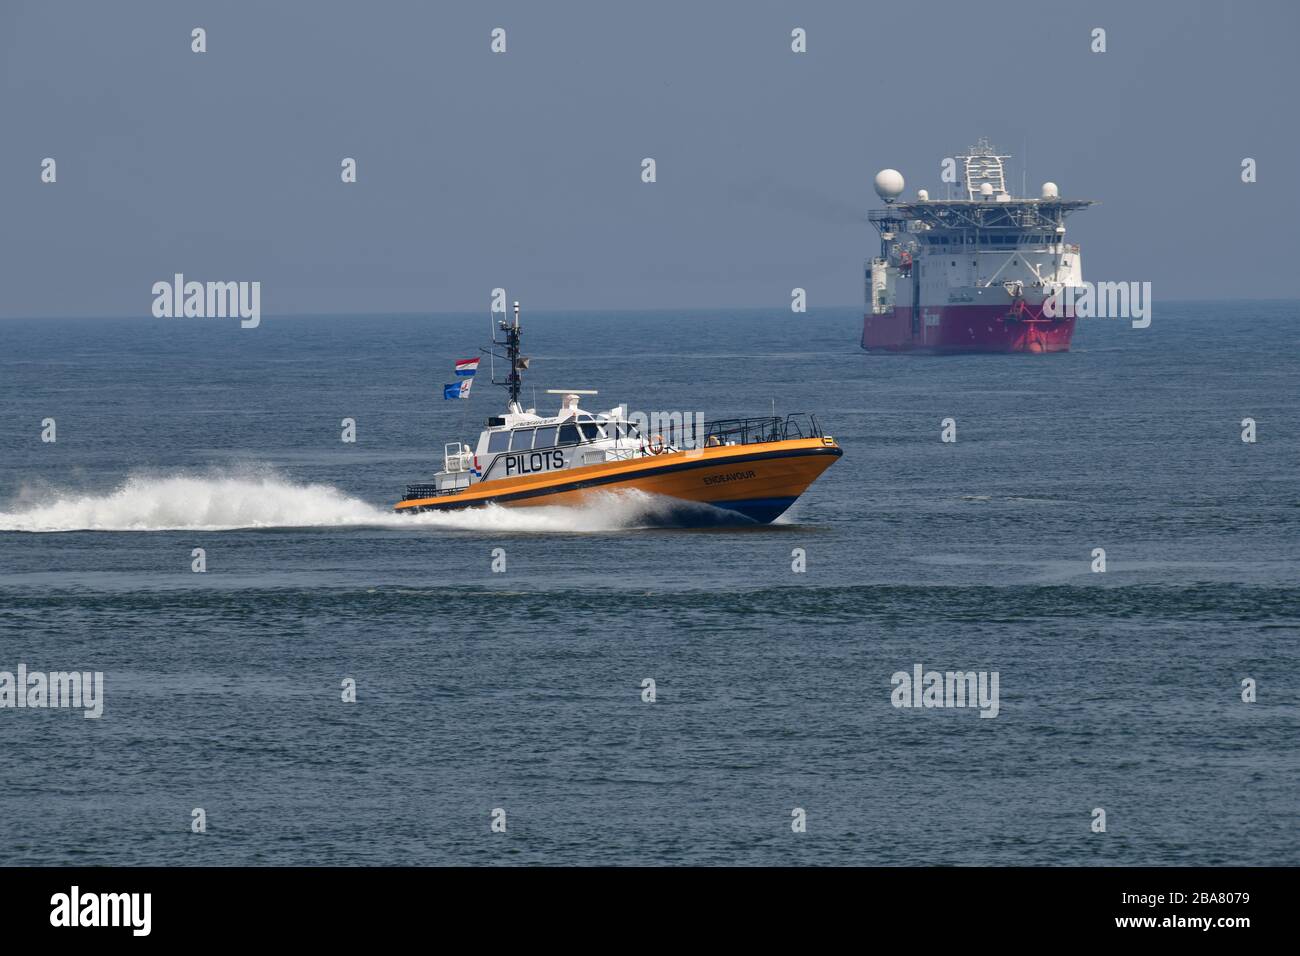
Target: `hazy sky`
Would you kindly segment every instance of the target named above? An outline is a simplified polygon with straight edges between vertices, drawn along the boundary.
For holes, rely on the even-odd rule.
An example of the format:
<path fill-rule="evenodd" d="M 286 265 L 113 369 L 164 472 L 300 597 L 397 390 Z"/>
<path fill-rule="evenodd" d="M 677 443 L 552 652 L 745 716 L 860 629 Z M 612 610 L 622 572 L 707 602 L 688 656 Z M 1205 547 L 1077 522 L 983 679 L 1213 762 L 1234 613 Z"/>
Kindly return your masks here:
<path fill-rule="evenodd" d="M 1065 195 L 1103 201 L 1070 219 L 1070 239 L 1082 243 L 1085 279 L 1152 281 L 1155 298 L 1294 297 L 1297 271 L 1300 3 L 1278 2 L 953 3 L 559 2 L 33 2 L 0 4 L 3 83 L 0 103 L 0 316 L 150 315 L 152 284 L 180 272 L 196 280 L 261 280 L 264 313 L 484 310 L 495 285 L 535 310 L 789 305 L 791 288 L 806 287 L 811 307 L 862 304 L 862 262 L 879 246 L 867 221 L 874 171 L 889 165 L 938 196 L 940 162 L 985 135 L 1011 154 L 1015 192 L 1027 144 L 1029 191 L 1051 178 Z M 191 28 L 206 28 L 208 53 L 191 53 Z M 792 28 L 807 29 L 808 53 L 790 52 Z M 342 158 L 357 159 L 358 183 L 340 182 Z M 1241 183 L 1242 158 L 1258 160 L 1258 183 Z M 1091 28 L 1106 28 L 1107 53 L 1090 52 Z M 489 51 L 492 28 L 507 30 L 507 53 Z M 57 184 L 39 181 L 44 157 L 57 160 Z M 658 182 L 641 183 L 642 158 L 656 159 Z"/>

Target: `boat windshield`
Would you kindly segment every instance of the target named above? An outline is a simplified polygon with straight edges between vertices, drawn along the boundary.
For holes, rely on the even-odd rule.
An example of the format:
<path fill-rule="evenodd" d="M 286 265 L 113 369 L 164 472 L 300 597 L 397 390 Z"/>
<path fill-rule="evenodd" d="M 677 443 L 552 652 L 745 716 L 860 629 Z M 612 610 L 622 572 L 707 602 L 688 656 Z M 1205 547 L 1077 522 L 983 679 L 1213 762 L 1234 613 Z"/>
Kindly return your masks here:
<path fill-rule="evenodd" d="M 489 433 L 487 453 L 492 454 L 546 448 L 604 440 L 621 439 L 639 440 L 640 434 L 636 425 L 631 422 L 583 418 L 555 425 L 500 430 Z"/>

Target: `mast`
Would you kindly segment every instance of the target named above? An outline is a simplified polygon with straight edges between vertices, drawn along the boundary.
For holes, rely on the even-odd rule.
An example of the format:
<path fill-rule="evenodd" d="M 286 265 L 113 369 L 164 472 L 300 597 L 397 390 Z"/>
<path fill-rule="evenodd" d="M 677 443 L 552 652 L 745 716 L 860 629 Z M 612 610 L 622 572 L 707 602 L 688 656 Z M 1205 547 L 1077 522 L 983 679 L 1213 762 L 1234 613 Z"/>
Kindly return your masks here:
<path fill-rule="evenodd" d="M 493 344 L 504 348 L 507 362 L 507 376 L 504 381 L 493 380 L 493 383 L 504 387 L 508 390 L 510 411 L 520 411 L 520 398 L 522 387 L 522 371 L 528 368 L 528 359 L 520 354 L 520 344 L 521 332 L 519 319 L 520 313 L 520 304 L 516 300 L 513 304 L 513 323 L 500 319 L 498 325 L 503 337 L 499 339 L 494 335 Z"/>
<path fill-rule="evenodd" d="M 965 185 L 968 195 L 968 200 L 974 201 L 983 198 L 980 187 L 987 183 L 994 197 L 1007 194 L 1003 161 L 1010 158 L 1010 154 L 998 154 L 986 138 L 981 138 L 968 154 L 955 156 L 956 159 L 964 161 Z"/>

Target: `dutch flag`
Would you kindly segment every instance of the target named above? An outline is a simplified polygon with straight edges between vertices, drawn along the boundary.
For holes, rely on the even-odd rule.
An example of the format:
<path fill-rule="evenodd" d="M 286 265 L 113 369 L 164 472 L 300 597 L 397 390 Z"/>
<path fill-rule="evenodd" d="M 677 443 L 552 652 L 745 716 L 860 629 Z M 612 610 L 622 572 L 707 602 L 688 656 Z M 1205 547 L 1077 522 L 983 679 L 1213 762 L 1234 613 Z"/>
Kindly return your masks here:
<path fill-rule="evenodd" d="M 479 358 L 457 360 L 455 364 L 455 374 L 459 376 L 474 376 L 477 370 L 480 360 Z"/>
<path fill-rule="evenodd" d="M 444 385 L 444 399 L 467 399 L 469 395 L 473 379 L 471 378 L 462 382 Z"/>

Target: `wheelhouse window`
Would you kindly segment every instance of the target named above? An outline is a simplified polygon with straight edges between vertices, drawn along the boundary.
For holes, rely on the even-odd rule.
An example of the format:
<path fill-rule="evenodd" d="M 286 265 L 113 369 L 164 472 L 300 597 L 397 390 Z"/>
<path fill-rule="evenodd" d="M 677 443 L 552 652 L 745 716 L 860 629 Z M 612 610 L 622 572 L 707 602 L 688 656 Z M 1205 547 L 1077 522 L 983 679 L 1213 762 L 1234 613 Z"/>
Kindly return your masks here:
<path fill-rule="evenodd" d="M 537 429 L 537 433 L 533 448 L 544 448 L 554 446 L 556 437 L 557 430 L 557 426 L 545 426 Z"/>
<path fill-rule="evenodd" d="M 512 434 L 510 445 L 510 451 L 529 450 L 532 446 L 535 429 L 528 428 L 516 430 Z"/>
<path fill-rule="evenodd" d="M 605 437 L 601 425 L 594 421 L 584 420 L 581 424 L 581 430 L 586 441 L 593 441 L 601 439 Z"/>
<path fill-rule="evenodd" d="M 507 449 L 511 433 L 507 429 L 489 433 L 488 453 L 496 453 L 505 451 Z"/>
<path fill-rule="evenodd" d="M 581 441 L 577 425 L 573 423 L 567 423 L 559 426 L 558 444 L 562 445 L 575 444 Z"/>

